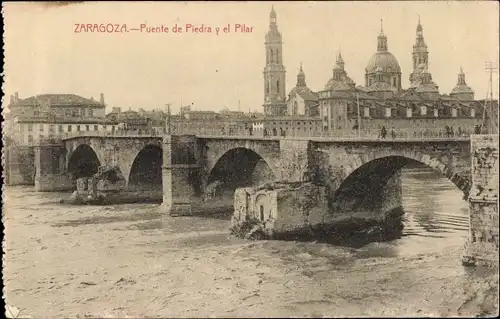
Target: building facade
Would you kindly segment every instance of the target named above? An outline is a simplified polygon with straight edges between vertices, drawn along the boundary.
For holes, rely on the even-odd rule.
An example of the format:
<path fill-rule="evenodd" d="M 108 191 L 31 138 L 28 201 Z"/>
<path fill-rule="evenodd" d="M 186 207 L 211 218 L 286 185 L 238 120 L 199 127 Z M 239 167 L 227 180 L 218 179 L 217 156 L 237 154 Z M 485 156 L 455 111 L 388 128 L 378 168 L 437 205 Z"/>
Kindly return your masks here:
<path fill-rule="evenodd" d="M 113 131 L 118 124 L 105 118 L 105 109 L 104 96 L 102 93 L 99 102 L 92 98 L 88 99 L 74 94 L 45 94 L 34 96 L 24 99 L 20 99 L 17 92 L 10 97 L 10 102 L 8 106 L 9 112 L 6 118 L 6 134 L 10 136 L 11 140 L 18 145 L 33 145 L 44 139 L 56 138 L 73 132 L 86 131 Z"/>
<path fill-rule="evenodd" d="M 266 67 L 264 71 L 264 105 L 265 119 L 253 122 L 251 127 L 270 131 L 272 136 L 274 128 L 280 135 L 280 130 L 289 131 L 297 130 L 300 117 L 319 125 L 321 131 L 339 131 L 351 135 L 356 131 L 362 130 L 369 131 L 379 130 L 383 128 L 424 132 L 450 130 L 455 134 L 472 134 L 484 123 L 484 101 L 474 100 L 474 92 L 466 83 L 465 72 L 460 68 L 456 85 L 449 94 L 439 93 L 439 86 L 433 81 L 429 66 L 430 53 L 424 38 L 423 26 L 418 19 L 415 42 L 412 49 L 412 70 L 409 76 L 410 86 L 404 90 L 402 86 L 402 72 L 398 60 L 389 50 L 388 38 L 384 31 L 382 23 L 377 39 L 376 51 L 368 60 L 365 70 L 364 86 L 359 86 L 349 77 L 342 54 L 338 53 L 331 77 L 323 89 L 316 92 L 306 86 L 305 75 L 301 64 L 297 77 L 297 84 L 287 95 L 286 104 L 282 104 L 284 96 L 285 68 L 282 62 L 282 36 L 277 29 L 276 14 L 273 7 L 270 14 L 270 27 L 266 37 L 265 47 L 266 51 Z"/>

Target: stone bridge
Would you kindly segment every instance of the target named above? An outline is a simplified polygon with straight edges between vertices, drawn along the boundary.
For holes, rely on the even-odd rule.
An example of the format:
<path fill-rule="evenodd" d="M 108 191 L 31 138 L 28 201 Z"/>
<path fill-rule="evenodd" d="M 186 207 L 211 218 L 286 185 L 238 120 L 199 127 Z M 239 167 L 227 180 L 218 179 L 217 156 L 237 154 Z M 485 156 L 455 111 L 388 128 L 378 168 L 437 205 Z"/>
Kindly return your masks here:
<path fill-rule="evenodd" d="M 362 210 L 371 210 L 375 215 L 401 205 L 401 187 L 399 171 L 402 167 L 411 163 L 424 164 L 445 176 L 469 199 L 471 210 L 471 227 L 465 255 L 471 260 L 478 260 L 487 255 L 498 256 L 498 145 L 498 134 L 491 138 L 478 136 L 475 146 L 469 138 L 420 140 L 388 140 L 372 139 L 350 140 L 315 138 L 279 138 L 178 135 L 168 135 L 163 137 L 139 136 L 82 136 L 69 138 L 53 145 L 40 145 L 35 148 L 35 188 L 40 191 L 50 191 L 74 188 L 75 177 L 93 175 L 101 165 L 113 165 L 118 168 L 128 187 L 136 187 L 142 183 L 152 183 L 163 188 L 163 210 L 170 215 L 191 213 L 208 205 L 203 200 L 207 186 L 216 181 L 233 191 L 238 187 L 254 185 L 257 167 L 266 172 L 267 181 L 298 182 L 311 182 L 325 187 L 328 200 L 328 214 L 342 214 Z"/>
<path fill-rule="evenodd" d="M 128 185 L 133 185 L 141 176 L 148 181 L 160 181 L 171 167 L 177 167 L 190 172 L 192 187 L 196 189 L 196 196 L 203 194 L 206 185 L 216 179 L 225 179 L 225 183 L 244 184 L 251 178 L 256 165 L 264 163 L 270 179 L 277 181 L 311 181 L 327 185 L 333 194 L 338 194 L 359 184 L 363 185 L 366 192 L 370 187 L 378 188 L 405 165 L 411 162 L 418 162 L 426 165 L 446 176 L 467 196 L 471 186 L 471 154 L 469 138 L 455 139 L 411 140 L 333 140 L 318 138 L 305 138 L 219 137 L 185 135 L 161 137 L 141 136 L 77 136 L 65 139 L 61 144 L 41 145 L 35 148 L 36 188 L 41 191 L 53 189 L 57 184 L 66 185 L 61 179 L 73 177 L 90 176 L 96 172 L 99 166 L 110 165 L 117 167 Z M 176 184 L 175 178 L 171 183 Z"/>

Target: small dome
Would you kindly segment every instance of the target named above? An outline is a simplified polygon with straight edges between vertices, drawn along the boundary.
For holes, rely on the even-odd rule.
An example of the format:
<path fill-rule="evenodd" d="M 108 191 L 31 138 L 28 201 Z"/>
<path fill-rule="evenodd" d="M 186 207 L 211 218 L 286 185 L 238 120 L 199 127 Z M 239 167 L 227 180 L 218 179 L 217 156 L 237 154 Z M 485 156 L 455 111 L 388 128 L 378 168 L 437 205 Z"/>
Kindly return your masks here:
<path fill-rule="evenodd" d="M 368 63 L 366 68 L 368 73 L 372 73 L 376 72 L 377 68 L 380 67 L 382 68 L 383 72 L 395 72 L 400 73 L 401 69 L 399 64 L 395 56 L 391 53 L 387 51 L 379 51 L 372 56 Z"/>
<path fill-rule="evenodd" d="M 340 80 L 339 80 L 332 78 L 328 81 L 325 87 L 325 90 L 349 90 L 354 88 L 355 87 L 355 83 L 349 76 L 345 75 L 344 74 Z"/>
<path fill-rule="evenodd" d="M 451 94 L 460 94 L 462 93 L 473 94 L 474 92 L 469 86 L 465 85 L 456 85 L 452 90 Z"/>

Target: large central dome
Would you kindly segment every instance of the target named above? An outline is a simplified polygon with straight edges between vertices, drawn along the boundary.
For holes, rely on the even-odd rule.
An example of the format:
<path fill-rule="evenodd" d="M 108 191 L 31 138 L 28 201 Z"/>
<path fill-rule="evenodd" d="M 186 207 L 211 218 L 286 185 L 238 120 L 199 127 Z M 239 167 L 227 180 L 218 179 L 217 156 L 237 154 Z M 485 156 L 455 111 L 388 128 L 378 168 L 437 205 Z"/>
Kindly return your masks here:
<path fill-rule="evenodd" d="M 382 68 L 382 72 L 387 73 L 385 72 L 391 73 L 393 72 L 400 73 L 401 69 L 399 64 L 395 56 L 391 53 L 387 51 L 379 51 L 374 54 L 370 59 L 366 67 L 368 73 L 375 73 L 378 67 Z"/>

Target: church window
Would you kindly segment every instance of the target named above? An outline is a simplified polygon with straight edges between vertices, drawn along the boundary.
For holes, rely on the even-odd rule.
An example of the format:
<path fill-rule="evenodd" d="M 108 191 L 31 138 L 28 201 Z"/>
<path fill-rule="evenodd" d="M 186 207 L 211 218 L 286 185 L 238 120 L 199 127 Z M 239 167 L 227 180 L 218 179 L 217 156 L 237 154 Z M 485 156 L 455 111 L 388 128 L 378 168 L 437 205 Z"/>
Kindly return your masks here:
<path fill-rule="evenodd" d="M 373 85 L 372 84 L 372 79 L 369 79 L 369 86 Z"/>
<path fill-rule="evenodd" d="M 273 63 L 273 58 L 274 54 L 273 49 L 270 49 L 270 56 L 271 54 L 270 62 Z"/>
<path fill-rule="evenodd" d="M 397 82 L 396 78 L 393 78 L 393 86 L 396 87 L 397 86 Z"/>
<path fill-rule="evenodd" d="M 280 82 L 278 79 L 276 83 L 277 87 L 277 93 L 280 93 Z"/>
<path fill-rule="evenodd" d="M 276 63 L 280 63 L 279 56 L 279 49 L 277 49 L 276 52 Z"/>

